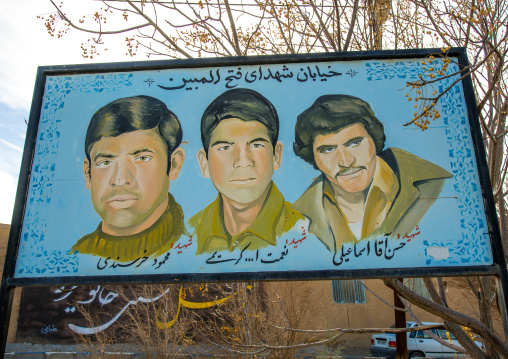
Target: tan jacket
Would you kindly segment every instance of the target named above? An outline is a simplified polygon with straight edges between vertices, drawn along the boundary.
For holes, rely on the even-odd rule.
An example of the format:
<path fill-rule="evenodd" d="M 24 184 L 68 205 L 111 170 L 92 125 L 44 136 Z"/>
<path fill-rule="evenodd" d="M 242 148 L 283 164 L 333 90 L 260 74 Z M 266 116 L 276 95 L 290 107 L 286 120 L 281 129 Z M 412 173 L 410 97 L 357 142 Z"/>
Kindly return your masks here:
<path fill-rule="evenodd" d="M 379 155 L 389 166 L 398 180 L 397 193 L 388 193 L 387 197 L 394 198 L 382 223 L 377 224 L 369 223 L 373 218 L 377 218 L 376 213 L 364 214 L 364 222 L 362 226 L 362 238 L 356 238 L 352 232 L 345 218 L 337 207 L 335 211 L 326 203 L 328 199 L 323 190 L 325 182 L 324 175 L 319 176 L 292 206 L 310 220 L 309 232 L 318 237 L 331 252 L 339 251 L 343 243 L 357 242 L 362 239 L 370 237 L 381 236 L 397 237 L 397 233 L 403 235 L 412 231 L 435 201 L 443 188 L 445 180 L 452 177 L 449 172 L 438 166 L 403 150 L 395 148 L 391 148 L 384 151 Z M 383 207 L 374 205 L 369 208 Z M 332 217 L 331 213 L 336 213 Z"/>

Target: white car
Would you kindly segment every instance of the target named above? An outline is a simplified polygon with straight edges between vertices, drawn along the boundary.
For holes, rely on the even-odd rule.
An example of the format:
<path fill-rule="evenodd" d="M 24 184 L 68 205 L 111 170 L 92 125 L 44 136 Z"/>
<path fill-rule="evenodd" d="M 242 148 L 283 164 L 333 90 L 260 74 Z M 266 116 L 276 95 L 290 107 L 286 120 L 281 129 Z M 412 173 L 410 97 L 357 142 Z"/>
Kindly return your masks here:
<path fill-rule="evenodd" d="M 465 356 L 453 350 L 432 339 L 425 331 L 407 332 L 407 341 L 408 355 L 410 359 L 427 357 L 438 358 L 455 358 Z M 382 334 L 377 334 L 372 336 L 370 351 L 372 355 L 378 357 L 395 358 L 396 352 L 396 335 L 392 333 L 386 333 Z M 432 329 L 432 332 L 441 338 L 455 345 L 460 345 L 453 335 L 453 334 L 443 329 Z M 407 322 L 406 327 L 416 327 L 419 325 L 414 322 Z M 428 325 L 441 324 L 437 323 L 424 322 L 423 324 Z M 476 344 L 481 347 L 481 342 Z"/>

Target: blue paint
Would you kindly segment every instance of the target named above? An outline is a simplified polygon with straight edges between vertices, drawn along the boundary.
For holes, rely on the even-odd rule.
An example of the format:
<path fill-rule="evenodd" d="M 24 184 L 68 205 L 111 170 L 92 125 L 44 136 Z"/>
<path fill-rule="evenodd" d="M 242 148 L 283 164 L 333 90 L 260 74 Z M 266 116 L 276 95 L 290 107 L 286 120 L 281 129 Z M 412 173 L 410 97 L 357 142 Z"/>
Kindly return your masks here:
<path fill-rule="evenodd" d="M 384 123 L 387 140 L 385 148 L 394 147 L 401 148 L 438 165 L 452 173 L 454 177 L 447 181 L 440 196 L 419 224 L 420 233 L 390 260 L 379 256 L 360 257 L 337 266 L 332 263 L 332 254 L 310 235 L 276 263 L 262 265 L 242 260 L 235 264 L 205 265 L 210 255 L 195 256 L 195 243 L 180 254 L 172 253 L 171 260 L 155 271 L 152 258 L 137 268 L 109 268 L 101 271 L 97 269 L 98 257 L 71 255 L 66 253 L 78 239 L 96 229 L 100 219 L 92 205 L 83 177 L 84 139 L 90 118 L 101 107 L 118 98 L 143 94 L 159 98 L 179 117 L 182 127 L 186 159 L 178 179 L 170 183 L 170 191 L 181 205 L 187 220 L 217 198 L 217 193 L 210 180 L 202 177 L 196 159 L 196 153 L 201 147 L 199 125 L 202 113 L 209 103 L 225 90 L 224 84 L 193 84 L 192 90 L 164 90 L 147 81 L 149 77 L 157 84 L 168 84 L 171 79 L 208 77 L 209 69 L 183 69 L 95 75 L 56 76 L 47 78 L 28 198 L 15 277 L 83 275 L 171 273 L 212 273 L 224 271 L 296 270 L 389 268 L 493 264 L 484 210 L 463 94 L 460 83 L 440 99 L 439 106 L 442 117 L 424 133 L 413 126 L 403 127 L 412 117 L 414 102 L 408 101 L 402 89 L 422 71 L 421 59 L 403 61 L 363 61 L 327 63 L 334 70 L 344 75 L 321 81 L 296 82 L 295 78 L 247 83 L 240 81 L 240 86 L 257 90 L 274 104 L 281 120 L 280 139 L 284 145 L 282 166 L 272 177 L 287 201 L 294 202 L 320 173 L 293 154 L 292 147 L 296 117 L 321 95 L 339 93 L 360 97 L 369 103 L 378 118 Z M 259 250 L 264 259 L 280 256 L 287 248 L 285 242 L 303 237 L 302 231 L 309 223 L 302 222 L 278 241 L 278 246 Z M 444 260 L 435 260 L 425 254 L 428 246 L 449 247 L 450 257 Z M 286 71 L 298 73 L 303 64 L 289 64 Z M 242 72 L 256 70 L 258 66 L 243 66 Z M 456 80 L 456 76 L 448 79 L 444 87 Z M 282 65 L 272 65 L 273 69 L 282 70 Z M 239 259 L 239 250 L 231 254 Z M 220 68 L 225 75 L 229 68 Z M 449 73 L 457 70 L 450 66 Z"/>

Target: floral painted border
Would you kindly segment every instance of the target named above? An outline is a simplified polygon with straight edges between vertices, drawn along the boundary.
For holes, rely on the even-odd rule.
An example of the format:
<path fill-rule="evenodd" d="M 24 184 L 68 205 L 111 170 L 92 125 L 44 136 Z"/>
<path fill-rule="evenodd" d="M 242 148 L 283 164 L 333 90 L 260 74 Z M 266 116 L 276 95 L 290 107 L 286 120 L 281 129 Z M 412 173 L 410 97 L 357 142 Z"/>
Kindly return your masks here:
<path fill-rule="evenodd" d="M 448 263 L 481 263 L 493 261 L 491 252 L 487 250 L 490 246 L 482 195 L 477 176 L 477 168 L 473 150 L 473 144 L 468 123 L 467 110 L 461 84 L 458 83 L 439 99 L 438 106 L 442 119 L 446 127 L 446 134 L 453 177 L 454 187 L 458 195 L 458 206 L 461 218 L 462 237 L 451 239 L 446 243 L 423 240 L 425 247 L 447 247 L 450 249 Z M 392 62 L 388 61 L 366 63 L 367 79 L 371 81 L 398 79 L 415 80 L 425 73 L 424 67 L 441 66 L 441 59 L 436 59 L 431 62 L 418 60 Z M 461 75 L 456 75 L 439 81 L 438 92 L 441 93 L 455 82 Z M 459 70 L 458 65 L 454 64 L 449 66 L 445 74 L 450 75 Z M 427 256 L 426 265 L 439 264 L 432 256 Z"/>
<path fill-rule="evenodd" d="M 49 251 L 44 249 L 44 245 L 48 213 L 46 209 L 50 204 L 52 196 L 52 186 L 55 168 L 55 162 L 59 145 L 61 120 L 67 94 L 71 92 L 114 92 L 121 88 L 132 86 L 132 74 L 108 74 L 104 75 L 65 76 L 48 77 L 46 81 L 36 143 L 26 207 L 20 243 L 20 247 L 28 247 L 18 259 L 16 269 L 16 275 L 24 275 L 33 273 L 58 274 L 78 273 L 79 255 L 70 255 L 63 251 L 55 250 Z"/>

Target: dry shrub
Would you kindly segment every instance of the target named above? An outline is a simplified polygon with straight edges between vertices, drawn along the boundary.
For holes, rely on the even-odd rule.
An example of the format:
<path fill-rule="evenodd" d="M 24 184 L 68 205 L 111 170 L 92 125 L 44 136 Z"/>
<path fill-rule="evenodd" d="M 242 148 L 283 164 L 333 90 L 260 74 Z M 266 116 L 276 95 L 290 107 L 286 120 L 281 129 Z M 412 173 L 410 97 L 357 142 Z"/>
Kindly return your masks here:
<path fill-rule="evenodd" d="M 326 334 L 309 332 L 301 332 L 289 330 L 290 329 L 304 329 L 309 327 L 309 323 L 317 309 L 321 304 L 316 301 L 313 295 L 313 291 L 312 282 L 304 281 L 282 282 L 270 283 L 270 321 L 274 331 L 274 335 L 272 338 L 272 345 L 290 347 L 299 344 L 309 343 L 326 337 Z M 300 349 L 290 349 L 275 350 L 273 354 L 275 358 L 293 358 Z"/>
<path fill-rule="evenodd" d="M 268 355 L 272 358 L 292 358 L 301 349 L 292 347 L 297 344 L 307 343 L 317 338 L 316 334 L 289 330 L 304 328 L 315 307 L 309 305 L 312 292 L 310 282 L 282 282 L 272 283 L 254 282 L 227 284 L 228 289 L 224 294 L 231 293 L 235 294 L 225 303 L 215 307 L 208 313 L 195 312 L 197 329 L 202 335 L 201 339 L 217 347 L 218 352 L 229 357 L 245 358 L 247 354 L 261 356 Z M 203 314 L 214 319 L 206 320 Z"/>
<path fill-rule="evenodd" d="M 185 320 L 179 320 L 178 315 L 178 296 L 179 286 L 173 285 L 145 285 L 136 290 L 137 294 L 137 298 L 154 298 L 162 295 L 161 299 L 154 301 L 141 301 L 126 313 L 131 321 L 129 343 L 136 343 L 143 346 L 147 358 L 152 359 L 173 358 L 184 350 L 188 343 L 186 336 L 187 332 L 190 327 L 190 323 Z M 163 325 L 174 321 L 174 324 L 165 328 Z"/>
<path fill-rule="evenodd" d="M 190 326 L 190 322 L 183 320 L 178 320 L 168 329 L 159 329 L 177 317 L 178 309 L 178 295 L 180 286 L 172 285 L 141 285 L 139 286 L 125 287 L 116 291 L 123 300 L 118 305 L 118 312 L 124 308 L 126 304 L 130 302 L 127 310 L 123 313 L 123 320 L 115 322 L 112 326 L 102 331 L 99 331 L 92 335 L 78 335 L 77 339 L 82 351 L 88 352 L 90 358 L 103 358 L 105 352 L 111 351 L 111 344 L 119 343 L 136 346 L 137 351 L 140 345 L 147 358 L 153 359 L 173 358 L 184 350 L 187 345 L 186 334 Z M 111 314 L 106 313 L 102 308 L 93 308 L 78 305 L 78 309 L 88 323 L 88 327 L 97 327 L 104 323 L 104 317 Z"/>
<path fill-rule="evenodd" d="M 189 345 L 197 344 L 201 351 L 207 354 L 224 355 L 230 358 L 243 358 L 249 355 L 257 357 L 268 356 L 275 358 L 293 358 L 299 349 L 293 345 L 311 342 L 319 337 L 316 333 L 302 332 L 290 330 L 304 328 L 316 308 L 311 305 L 312 288 L 310 282 L 284 282 L 272 283 L 254 282 L 250 283 L 240 282 L 235 283 L 171 285 L 146 285 L 131 287 L 118 291 L 123 300 L 118 310 L 122 309 L 130 300 L 131 304 L 123 315 L 123 320 L 117 322 L 109 328 L 90 336 L 82 336 L 78 338 L 83 350 L 90 353 L 91 358 L 101 358 L 112 343 L 121 343 L 141 346 L 147 358 L 169 358 L 185 353 Z M 95 327 L 104 322 L 104 311 L 100 308 L 90 309 L 81 306 L 80 310 L 88 322 L 90 327 Z"/>

